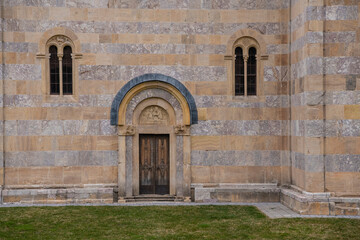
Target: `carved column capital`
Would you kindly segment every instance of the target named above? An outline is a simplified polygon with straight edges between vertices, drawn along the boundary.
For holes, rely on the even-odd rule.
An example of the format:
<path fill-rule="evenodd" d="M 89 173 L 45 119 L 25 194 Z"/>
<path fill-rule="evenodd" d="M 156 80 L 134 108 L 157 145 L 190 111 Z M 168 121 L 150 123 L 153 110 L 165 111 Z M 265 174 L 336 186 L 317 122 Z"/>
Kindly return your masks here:
<path fill-rule="evenodd" d="M 174 125 L 174 130 L 176 135 L 190 135 L 190 126 L 184 125 L 176 125 L 175 127 Z"/>
<path fill-rule="evenodd" d="M 135 126 L 129 125 L 125 125 L 123 126 L 118 126 L 118 135 L 121 136 L 130 136 L 135 135 L 136 130 Z"/>
<path fill-rule="evenodd" d="M 243 59 L 244 57 L 244 62 L 247 62 L 249 57 L 248 55 L 244 55 Z"/>

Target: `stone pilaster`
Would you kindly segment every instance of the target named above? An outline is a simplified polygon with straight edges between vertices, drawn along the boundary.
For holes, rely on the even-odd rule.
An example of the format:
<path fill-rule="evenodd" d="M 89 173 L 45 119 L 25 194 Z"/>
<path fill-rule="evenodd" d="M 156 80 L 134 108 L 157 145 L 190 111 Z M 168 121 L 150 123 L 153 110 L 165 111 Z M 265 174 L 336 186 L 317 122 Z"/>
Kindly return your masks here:
<path fill-rule="evenodd" d="M 4 165 L 4 108 L 3 102 L 4 96 L 4 80 L 5 74 L 4 70 L 5 66 L 5 56 L 6 55 L 2 54 L 1 60 L 0 71 L 1 76 L 0 87 L 0 203 L 2 203 L 2 190 L 4 186 L 5 174 Z M 1 23 L 1 47 L 2 53 L 4 53 L 4 12 L 3 1 L 1 0 L 0 3 L 0 8 L 1 8 L 0 12 L 1 16 L 0 15 Z"/>
<path fill-rule="evenodd" d="M 125 197 L 131 195 L 131 190 L 130 193 L 127 187 L 129 184 L 126 177 L 128 175 L 126 174 L 128 166 L 127 167 L 129 161 L 127 161 L 127 142 L 126 140 L 127 136 L 133 136 L 135 133 L 135 127 L 133 126 L 128 125 L 126 126 L 119 126 L 118 129 L 118 202 L 125 202 Z"/>

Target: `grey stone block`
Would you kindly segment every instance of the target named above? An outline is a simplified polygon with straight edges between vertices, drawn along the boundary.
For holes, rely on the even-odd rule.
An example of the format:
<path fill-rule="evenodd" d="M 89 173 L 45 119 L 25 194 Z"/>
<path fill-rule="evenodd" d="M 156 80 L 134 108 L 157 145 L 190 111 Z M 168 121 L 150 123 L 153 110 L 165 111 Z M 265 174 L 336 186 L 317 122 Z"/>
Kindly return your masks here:
<path fill-rule="evenodd" d="M 196 150 L 191 152 L 191 161 L 192 165 L 197 166 L 281 166 L 281 151 L 233 151 L 235 150 L 228 151 L 210 151 Z"/>
<path fill-rule="evenodd" d="M 356 88 L 356 76 L 347 76 L 346 81 L 346 90 L 351 91 L 355 90 Z"/>

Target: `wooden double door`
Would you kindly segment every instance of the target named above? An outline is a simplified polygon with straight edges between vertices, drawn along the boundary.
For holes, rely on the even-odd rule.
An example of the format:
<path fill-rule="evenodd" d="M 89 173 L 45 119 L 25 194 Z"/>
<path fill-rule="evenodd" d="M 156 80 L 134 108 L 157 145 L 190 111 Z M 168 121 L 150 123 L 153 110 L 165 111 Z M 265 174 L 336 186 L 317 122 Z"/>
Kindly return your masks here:
<path fill-rule="evenodd" d="M 151 135 L 145 134 L 139 136 L 140 162 L 139 166 L 140 174 L 139 172 L 140 182 L 140 194 L 169 194 L 169 139 L 169 135 Z"/>

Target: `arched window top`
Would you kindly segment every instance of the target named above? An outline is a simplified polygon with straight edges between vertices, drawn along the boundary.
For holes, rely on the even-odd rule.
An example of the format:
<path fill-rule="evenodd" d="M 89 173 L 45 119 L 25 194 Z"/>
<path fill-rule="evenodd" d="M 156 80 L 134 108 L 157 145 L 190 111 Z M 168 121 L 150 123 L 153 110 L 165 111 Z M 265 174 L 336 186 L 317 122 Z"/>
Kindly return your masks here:
<path fill-rule="evenodd" d="M 259 32 L 255 30 L 251 29 L 241 29 L 233 34 L 229 39 L 227 43 L 226 56 L 232 56 L 234 53 L 234 49 L 238 46 L 244 47 L 243 48 L 244 53 L 247 52 L 250 47 L 254 47 L 257 49 L 257 53 L 263 60 L 267 60 L 268 56 L 266 52 L 266 43 L 262 34 Z"/>
<path fill-rule="evenodd" d="M 235 50 L 235 54 L 236 56 L 243 55 L 243 51 L 242 47 L 236 47 Z"/>
<path fill-rule="evenodd" d="M 245 56 L 247 56 L 250 54 L 250 50 L 251 50 L 253 54 L 254 51 L 256 56 L 257 51 L 260 47 L 257 41 L 254 39 L 250 37 L 241 37 L 234 43 L 235 55 L 236 53 L 236 49 L 240 48 L 242 49 Z"/>
<path fill-rule="evenodd" d="M 256 48 L 255 47 L 251 47 L 249 50 L 249 56 L 256 56 L 257 52 Z"/>
<path fill-rule="evenodd" d="M 74 44 L 70 38 L 64 35 L 55 35 L 48 40 L 46 45 L 50 48 L 50 47 L 55 46 L 59 49 L 59 53 L 57 54 L 64 54 L 64 49 L 69 49 L 69 47 L 71 52 L 73 50 L 71 50 L 74 46 Z"/>
<path fill-rule="evenodd" d="M 79 39 L 75 33 L 70 29 L 65 27 L 58 27 L 50 29 L 43 34 L 39 41 L 39 53 L 37 54 L 40 58 L 47 52 L 50 45 L 52 44 L 56 46 L 57 46 L 59 50 L 61 46 L 63 49 L 65 45 L 68 45 L 72 47 L 72 50 L 74 54 L 79 55 L 76 57 L 81 57 L 81 45 Z"/>

